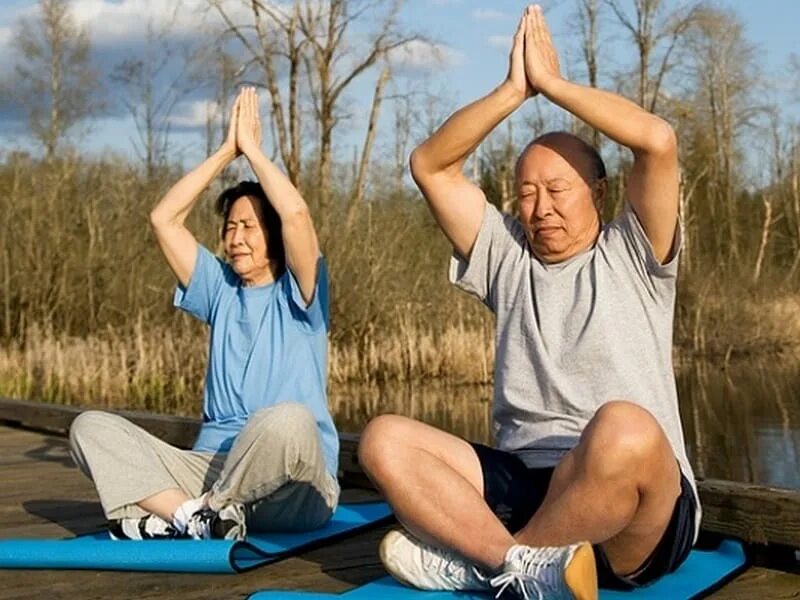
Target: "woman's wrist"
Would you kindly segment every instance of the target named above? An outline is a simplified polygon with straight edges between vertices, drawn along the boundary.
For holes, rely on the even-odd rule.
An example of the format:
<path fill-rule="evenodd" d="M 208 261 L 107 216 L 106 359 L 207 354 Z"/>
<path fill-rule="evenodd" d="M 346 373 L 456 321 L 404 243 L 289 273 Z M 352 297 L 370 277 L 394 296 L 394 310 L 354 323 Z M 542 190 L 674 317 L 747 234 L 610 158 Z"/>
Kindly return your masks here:
<path fill-rule="evenodd" d="M 238 152 L 236 148 L 226 143 L 221 146 L 218 149 L 215 153 L 216 157 L 226 162 L 226 164 L 231 162 L 238 156 Z"/>

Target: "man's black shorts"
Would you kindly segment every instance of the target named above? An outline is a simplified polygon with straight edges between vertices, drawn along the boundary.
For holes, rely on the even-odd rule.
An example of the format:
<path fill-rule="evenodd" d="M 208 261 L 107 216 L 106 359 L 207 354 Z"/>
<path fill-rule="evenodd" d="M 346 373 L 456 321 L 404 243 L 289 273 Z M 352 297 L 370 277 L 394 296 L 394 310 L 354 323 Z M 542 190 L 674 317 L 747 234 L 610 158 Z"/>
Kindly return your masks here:
<path fill-rule="evenodd" d="M 484 497 L 490 508 L 511 533 L 515 533 L 524 527 L 543 502 L 554 468 L 529 468 L 516 455 L 480 444 L 472 443 L 482 467 L 484 483 Z M 672 516 L 663 536 L 654 550 L 633 577 L 623 577 L 614 573 L 602 548 L 598 545 L 594 546 L 599 586 L 606 588 L 624 590 L 644 586 L 677 569 L 689 554 L 693 543 L 695 523 L 696 503 L 689 481 L 681 474 L 681 493 L 676 501 Z"/>

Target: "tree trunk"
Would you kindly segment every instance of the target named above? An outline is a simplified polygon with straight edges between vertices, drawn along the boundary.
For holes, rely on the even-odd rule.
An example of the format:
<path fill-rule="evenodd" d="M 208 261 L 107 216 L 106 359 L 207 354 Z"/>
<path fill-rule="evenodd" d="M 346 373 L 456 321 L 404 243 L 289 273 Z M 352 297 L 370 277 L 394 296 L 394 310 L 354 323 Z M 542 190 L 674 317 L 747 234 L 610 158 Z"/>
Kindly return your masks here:
<path fill-rule="evenodd" d="M 390 77 L 390 70 L 388 65 L 383 68 L 376 84 L 366 135 L 355 180 L 354 191 L 347 214 L 346 223 L 346 230 L 350 230 L 363 199 L 367 171 L 376 131 L 384 89 Z"/>

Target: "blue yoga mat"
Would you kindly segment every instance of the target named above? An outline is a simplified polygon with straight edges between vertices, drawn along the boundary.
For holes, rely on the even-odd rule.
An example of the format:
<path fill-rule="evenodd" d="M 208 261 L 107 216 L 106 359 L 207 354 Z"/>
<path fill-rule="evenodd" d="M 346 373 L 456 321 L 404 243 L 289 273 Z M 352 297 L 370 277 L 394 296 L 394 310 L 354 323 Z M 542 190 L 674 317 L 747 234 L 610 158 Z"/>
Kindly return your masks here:
<path fill-rule="evenodd" d="M 322 528 L 300 533 L 268 533 L 248 535 L 246 541 L 214 540 L 179 540 L 119 541 L 111 540 L 106 532 L 58 540 L 40 540 L 20 539 L 0 540 L 0 568 L 29 569 L 73 569 L 220 573 L 243 572 L 306 550 L 343 535 L 349 534 L 390 519 L 391 510 L 385 502 L 340 505 L 329 522 Z"/>
<path fill-rule="evenodd" d="M 651 586 L 631 592 L 600 590 L 600 600 L 689 600 L 702 597 L 739 572 L 746 565 L 746 557 L 741 543 L 726 539 L 715 550 L 693 550 L 687 559 L 676 572 L 661 579 Z M 389 576 L 351 590 L 343 595 L 302 592 L 263 591 L 250 596 L 248 600 L 304 600 L 310 598 L 342 598 L 346 600 L 357 600 L 370 598 L 386 600 L 485 600 L 492 596 L 485 594 L 456 592 L 428 592 L 411 589 L 396 582 Z"/>

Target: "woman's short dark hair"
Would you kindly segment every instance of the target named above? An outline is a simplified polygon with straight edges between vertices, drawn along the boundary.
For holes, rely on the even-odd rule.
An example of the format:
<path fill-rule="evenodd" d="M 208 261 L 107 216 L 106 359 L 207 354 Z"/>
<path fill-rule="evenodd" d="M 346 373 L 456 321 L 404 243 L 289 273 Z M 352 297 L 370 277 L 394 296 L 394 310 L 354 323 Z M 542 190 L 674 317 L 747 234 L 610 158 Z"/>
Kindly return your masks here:
<path fill-rule="evenodd" d="M 221 234 L 224 238 L 225 224 L 229 217 L 231 209 L 236 200 L 246 196 L 255 200 L 258 205 L 257 213 L 267 234 L 267 247 L 269 258 L 276 261 L 283 265 L 285 258 L 280 218 L 272 205 L 269 201 L 262 187 L 258 182 L 248 181 L 241 181 L 236 185 L 221 192 L 216 201 L 216 211 L 223 219 Z"/>

